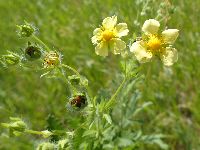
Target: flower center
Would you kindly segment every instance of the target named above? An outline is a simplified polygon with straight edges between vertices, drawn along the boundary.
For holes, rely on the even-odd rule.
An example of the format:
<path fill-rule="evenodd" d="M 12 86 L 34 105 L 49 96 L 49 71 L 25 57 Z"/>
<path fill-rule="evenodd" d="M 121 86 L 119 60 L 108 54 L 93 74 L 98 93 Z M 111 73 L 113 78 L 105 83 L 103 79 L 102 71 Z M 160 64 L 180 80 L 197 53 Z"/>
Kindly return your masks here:
<path fill-rule="evenodd" d="M 162 39 L 161 39 L 158 37 L 154 35 L 151 35 L 149 38 L 148 42 L 147 43 L 148 48 L 151 50 L 159 50 L 161 48 L 162 44 Z"/>
<path fill-rule="evenodd" d="M 105 30 L 102 34 L 104 40 L 107 41 L 111 40 L 114 36 L 114 32 L 109 30 Z"/>

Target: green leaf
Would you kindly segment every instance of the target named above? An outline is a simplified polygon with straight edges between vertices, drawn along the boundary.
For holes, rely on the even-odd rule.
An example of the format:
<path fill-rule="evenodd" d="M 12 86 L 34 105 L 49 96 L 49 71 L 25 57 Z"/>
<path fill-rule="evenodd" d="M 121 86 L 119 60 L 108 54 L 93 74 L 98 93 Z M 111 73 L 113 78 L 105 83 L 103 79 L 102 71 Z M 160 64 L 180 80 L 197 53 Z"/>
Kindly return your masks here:
<path fill-rule="evenodd" d="M 152 102 L 147 102 L 145 103 L 141 106 L 142 107 L 137 108 L 133 115 L 134 117 L 136 115 L 141 111 L 147 107 L 153 104 Z"/>
<path fill-rule="evenodd" d="M 118 145 L 122 147 L 125 147 L 130 145 L 133 144 L 132 140 L 131 140 L 127 138 L 119 138 L 118 141 Z"/>
<path fill-rule="evenodd" d="M 82 137 L 91 136 L 95 136 L 97 132 L 96 130 L 88 130 L 84 132 L 82 136 Z"/>
<path fill-rule="evenodd" d="M 169 148 L 167 144 L 165 143 L 160 139 L 157 139 L 153 141 L 154 143 L 158 145 L 161 149 L 166 150 Z"/>
<path fill-rule="evenodd" d="M 103 116 L 109 124 L 112 124 L 112 120 L 110 115 L 106 114 L 103 114 Z"/>

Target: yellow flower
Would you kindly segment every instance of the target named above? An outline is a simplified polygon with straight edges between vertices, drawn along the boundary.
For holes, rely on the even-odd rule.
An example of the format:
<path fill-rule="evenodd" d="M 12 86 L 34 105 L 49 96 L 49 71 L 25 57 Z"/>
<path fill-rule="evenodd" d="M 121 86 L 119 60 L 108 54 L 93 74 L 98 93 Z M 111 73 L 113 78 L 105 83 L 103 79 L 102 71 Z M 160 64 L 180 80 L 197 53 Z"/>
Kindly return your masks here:
<path fill-rule="evenodd" d="M 136 57 L 137 60 L 141 63 L 149 62 L 150 61 L 156 56 L 158 56 L 160 58 L 164 65 L 169 66 L 173 65 L 178 59 L 178 54 L 176 49 L 172 47 L 172 45 L 175 41 L 177 38 L 179 34 L 179 30 L 175 29 L 169 29 L 165 30 L 161 33 L 158 32 L 160 25 L 160 24 L 157 20 L 151 19 L 147 20 L 146 20 L 142 28 L 142 30 L 144 33 L 144 34 L 141 39 L 133 43 L 131 47 L 130 46 L 130 51 L 134 53 Z"/>
<path fill-rule="evenodd" d="M 121 23 L 117 24 L 117 16 L 111 16 L 113 17 L 108 17 L 103 20 L 102 25 L 100 28 L 96 28 L 93 32 L 92 43 L 97 46 L 95 48 L 95 53 L 98 55 L 106 57 L 107 55 L 108 57 L 108 52 L 109 48 L 111 50 L 113 54 L 120 54 L 126 47 L 126 43 L 120 39 L 122 37 L 127 35 L 129 31 L 126 23 Z"/>

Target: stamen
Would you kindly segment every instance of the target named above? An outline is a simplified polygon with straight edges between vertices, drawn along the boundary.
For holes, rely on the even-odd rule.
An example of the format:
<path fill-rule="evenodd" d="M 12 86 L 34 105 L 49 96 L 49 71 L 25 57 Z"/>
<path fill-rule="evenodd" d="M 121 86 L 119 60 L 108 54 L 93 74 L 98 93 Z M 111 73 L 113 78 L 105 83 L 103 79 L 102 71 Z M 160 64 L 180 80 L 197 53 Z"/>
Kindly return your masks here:
<path fill-rule="evenodd" d="M 155 51 L 156 49 L 156 51 L 160 49 L 161 49 L 162 45 L 163 44 L 162 39 L 155 35 L 151 35 L 150 34 L 149 39 L 147 43 L 148 49 Z"/>
<path fill-rule="evenodd" d="M 102 33 L 103 39 L 103 40 L 108 41 L 115 37 L 114 34 L 115 33 L 111 30 L 106 30 Z"/>

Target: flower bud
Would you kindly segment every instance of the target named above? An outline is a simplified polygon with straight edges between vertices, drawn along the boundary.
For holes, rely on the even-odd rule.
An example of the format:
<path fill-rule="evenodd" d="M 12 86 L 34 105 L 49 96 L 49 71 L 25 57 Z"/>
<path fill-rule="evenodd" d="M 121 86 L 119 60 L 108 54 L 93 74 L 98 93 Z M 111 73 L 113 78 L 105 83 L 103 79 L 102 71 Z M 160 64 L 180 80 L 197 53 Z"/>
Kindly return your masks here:
<path fill-rule="evenodd" d="M 36 150 L 54 150 L 55 149 L 55 145 L 52 143 L 47 142 L 39 144 Z"/>
<path fill-rule="evenodd" d="M 80 77 L 76 75 L 71 75 L 73 76 L 68 76 L 68 78 L 71 84 L 74 85 L 79 85 L 80 83 Z"/>
<path fill-rule="evenodd" d="M 33 26 L 29 24 L 25 24 L 23 25 L 17 25 L 17 26 L 19 29 L 18 33 L 20 37 L 29 37 L 33 34 L 35 30 Z"/>
<path fill-rule="evenodd" d="M 18 64 L 20 60 L 20 56 L 18 56 L 18 55 L 11 52 L 10 51 L 8 55 L 3 55 L 2 58 L 2 63 L 6 66 L 10 66 Z"/>
<path fill-rule="evenodd" d="M 41 131 L 43 137 L 46 138 L 50 137 L 53 133 L 47 130 L 43 130 L 45 131 Z"/>
<path fill-rule="evenodd" d="M 82 76 L 81 76 L 80 81 L 80 85 L 84 86 L 85 87 L 89 86 L 88 85 L 88 79 L 86 77 Z"/>
<path fill-rule="evenodd" d="M 17 121 L 10 124 L 10 128 L 16 131 L 18 131 L 23 132 L 26 128 L 26 124 L 21 120 L 19 121 Z"/>
<path fill-rule="evenodd" d="M 32 61 L 40 58 L 41 56 L 41 52 L 39 47 L 34 45 L 32 45 L 29 43 L 27 48 L 25 50 L 25 56 L 28 60 Z"/>
<path fill-rule="evenodd" d="M 9 123 L 3 123 L 1 124 L 2 126 L 7 128 L 11 130 L 9 131 L 13 133 L 16 135 L 18 135 L 22 132 L 24 132 L 27 127 L 27 126 L 24 121 L 23 121 L 19 118 L 14 118 L 10 117 L 11 122 Z"/>

